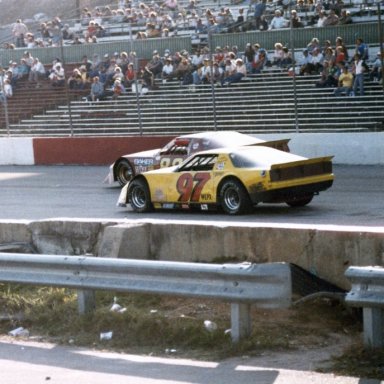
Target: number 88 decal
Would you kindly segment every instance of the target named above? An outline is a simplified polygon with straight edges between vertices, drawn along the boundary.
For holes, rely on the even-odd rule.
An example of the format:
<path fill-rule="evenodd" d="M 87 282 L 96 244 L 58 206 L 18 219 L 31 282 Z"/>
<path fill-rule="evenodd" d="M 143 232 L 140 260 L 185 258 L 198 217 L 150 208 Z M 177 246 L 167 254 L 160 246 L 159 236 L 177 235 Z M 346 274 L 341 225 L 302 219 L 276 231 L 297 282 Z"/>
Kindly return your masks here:
<path fill-rule="evenodd" d="M 210 179 L 210 173 L 197 173 L 193 175 L 189 173 L 186 173 L 181 175 L 177 181 L 176 186 L 177 190 L 180 195 L 178 201 L 183 202 L 191 201 L 192 202 L 198 202 L 200 198 L 201 192 L 204 186 Z"/>
<path fill-rule="evenodd" d="M 182 163 L 183 159 L 184 158 L 176 158 L 172 159 L 168 157 L 162 157 L 160 161 L 160 168 L 166 168 L 164 167 L 174 166 L 179 164 Z"/>

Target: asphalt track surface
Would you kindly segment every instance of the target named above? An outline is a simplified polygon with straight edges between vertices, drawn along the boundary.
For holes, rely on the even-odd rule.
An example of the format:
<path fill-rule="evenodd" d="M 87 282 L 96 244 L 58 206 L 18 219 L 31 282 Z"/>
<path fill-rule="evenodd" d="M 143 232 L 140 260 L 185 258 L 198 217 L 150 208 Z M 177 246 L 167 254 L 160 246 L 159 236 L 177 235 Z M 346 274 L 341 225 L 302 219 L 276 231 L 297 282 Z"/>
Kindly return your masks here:
<path fill-rule="evenodd" d="M 235 217 L 215 213 L 159 212 L 143 215 L 135 214 L 131 210 L 115 207 L 120 190 L 119 186 L 110 186 L 102 183 L 109 167 L 97 166 L 0 166 L 0 220 L 7 222 L 13 220 L 36 220 L 57 218 L 136 219 L 154 218 L 163 220 L 182 221 L 188 220 L 209 222 L 268 223 L 280 223 L 384 227 L 383 193 L 384 189 L 384 169 L 379 166 L 335 166 L 335 182 L 331 189 L 316 196 L 311 204 L 296 210 L 283 205 L 259 205 L 251 215 Z M 109 384 L 229 384 L 384 384 L 384 381 L 337 376 L 313 372 L 309 350 L 304 356 L 294 356 L 295 364 L 290 365 L 290 360 L 276 360 L 272 357 L 251 358 L 245 357 L 216 362 L 208 361 L 185 360 L 171 356 L 165 358 L 104 352 L 21 340 L 3 336 L 0 340 L 0 384 L 36 384 L 50 382 L 56 384 Z"/>
<path fill-rule="evenodd" d="M 258 205 L 252 214 L 241 216 L 230 216 L 214 212 L 157 211 L 149 214 L 136 214 L 129 208 L 116 207 L 116 203 L 120 192 L 120 187 L 116 184 L 112 186 L 103 183 L 109 167 L 101 166 L 0 166 L 0 220 L 36 220 L 58 218 L 84 218 L 133 220 L 150 218 L 162 220 L 183 221 L 188 220 L 209 222 L 254 223 L 275 223 L 336 225 L 384 227 L 384 168 L 380 166 L 342 166 L 334 165 L 335 181 L 332 187 L 316 196 L 308 206 L 300 208 L 291 208 L 283 204 L 268 205 L 264 204 Z"/>
<path fill-rule="evenodd" d="M 383 384 L 383 381 L 339 376 L 317 373 L 307 369 L 292 369 L 282 368 L 274 364 L 273 358 L 269 359 L 266 355 L 262 359 L 245 357 L 229 359 L 222 361 L 201 361 L 167 357 L 155 357 L 96 351 L 73 347 L 63 347 L 51 344 L 2 339 L 0 343 L 0 354 L 1 384 L 39 384 L 43 383 L 62 384 L 104 384 L 108 383 L 119 384 L 286 384 Z"/>

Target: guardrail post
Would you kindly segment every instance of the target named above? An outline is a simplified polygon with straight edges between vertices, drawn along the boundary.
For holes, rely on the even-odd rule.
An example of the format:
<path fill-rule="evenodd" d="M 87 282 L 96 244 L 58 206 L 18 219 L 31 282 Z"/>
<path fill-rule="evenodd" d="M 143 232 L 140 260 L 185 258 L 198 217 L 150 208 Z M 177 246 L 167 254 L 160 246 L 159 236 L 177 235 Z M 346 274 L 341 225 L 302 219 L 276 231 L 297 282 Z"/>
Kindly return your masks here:
<path fill-rule="evenodd" d="M 79 314 L 84 314 L 93 312 L 96 306 L 95 301 L 95 292 L 92 290 L 83 289 L 81 290 L 77 290 L 78 310 Z"/>
<path fill-rule="evenodd" d="M 346 303 L 355 306 L 363 308 L 363 319 L 364 345 L 373 348 L 380 348 L 384 347 L 384 268 L 376 266 L 360 267 L 350 266 L 345 273 L 346 277 L 351 281 L 352 287 L 346 296 Z"/>
<path fill-rule="evenodd" d="M 235 343 L 239 342 L 243 338 L 250 335 L 251 331 L 251 325 L 250 306 L 249 304 L 237 303 L 231 303 L 231 333 L 232 341 Z"/>
<path fill-rule="evenodd" d="M 384 311 L 380 308 L 376 308 L 364 307 L 363 310 L 363 316 L 364 338 L 364 345 L 374 348 L 384 348 Z"/>

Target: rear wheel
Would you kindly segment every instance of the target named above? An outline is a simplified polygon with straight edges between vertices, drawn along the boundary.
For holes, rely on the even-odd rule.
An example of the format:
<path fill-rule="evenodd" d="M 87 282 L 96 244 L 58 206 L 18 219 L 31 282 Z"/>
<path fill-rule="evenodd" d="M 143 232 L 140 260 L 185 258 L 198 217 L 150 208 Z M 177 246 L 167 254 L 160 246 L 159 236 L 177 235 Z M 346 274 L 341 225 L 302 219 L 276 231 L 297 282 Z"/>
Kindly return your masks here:
<path fill-rule="evenodd" d="M 125 185 L 131 180 L 134 175 L 134 171 L 131 165 L 128 160 L 122 160 L 117 164 L 116 169 L 116 176 L 117 180 L 121 186 Z"/>
<path fill-rule="evenodd" d="M 133 210 L 139 213 L 149 212 L 153 210 L 153 206 L 151 202 L 149 189 L 147 184 L 144 179 L 136 179 L 138 180 L 133 180 L 130 184 L 128 188 L 128 199 Z"/>
<path fill-rule="evenodd" d="M 248 194 L 245 188 L 239 181 L 234 179 L 231 179 L 224 182 L 221 187 L 219 193 L 219 198 L 220 204 L 224 212 L 231 215 L 238 215 L 251 212 L 252 208 L 252 204 Z"/>
<path fill-rule="evenodd" d="M 301 207 L 306 205 L 310 203 L 312 200 L 314 196 L 314 194 L 312 193 L 306 195 L 293 198 L 290 200 L 286 201 L 286 204 L 292 207 Z"/>

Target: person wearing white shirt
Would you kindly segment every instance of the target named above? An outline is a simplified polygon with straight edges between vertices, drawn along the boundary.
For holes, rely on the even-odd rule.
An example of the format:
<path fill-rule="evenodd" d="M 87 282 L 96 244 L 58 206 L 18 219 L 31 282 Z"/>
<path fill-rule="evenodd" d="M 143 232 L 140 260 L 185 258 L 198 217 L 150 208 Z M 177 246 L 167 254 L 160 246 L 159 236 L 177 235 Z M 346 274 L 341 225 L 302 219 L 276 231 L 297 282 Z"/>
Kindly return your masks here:
<path fill-rule="evenodd" d="M 46 71 L 44 66 L 40 61 L 38 58 L 35 58 L 28 76 L 28 81 L 31 82 L 35 82 L 38 84 L 35 86 L 40 87 L 39 80 L 45 77 Z"/>
<path fill-rule="evenodd" d="M 273 17 L 269 26 L 269 30 L 276 29 L 286 28 L 288 24 L 286 19 L 283 17 L 281 11 L 277 9 L 275 12 L 275 16 Z"/>
<path fill-rule="evenodd" d="M 0 93 L 0 102 L 4 103 L 6 100 L 7 99 L 12 97 L 13 95 L 13 89 L 11 85 L 10 80 L 6 79 L 5 79 L 1 90 Z"/>

